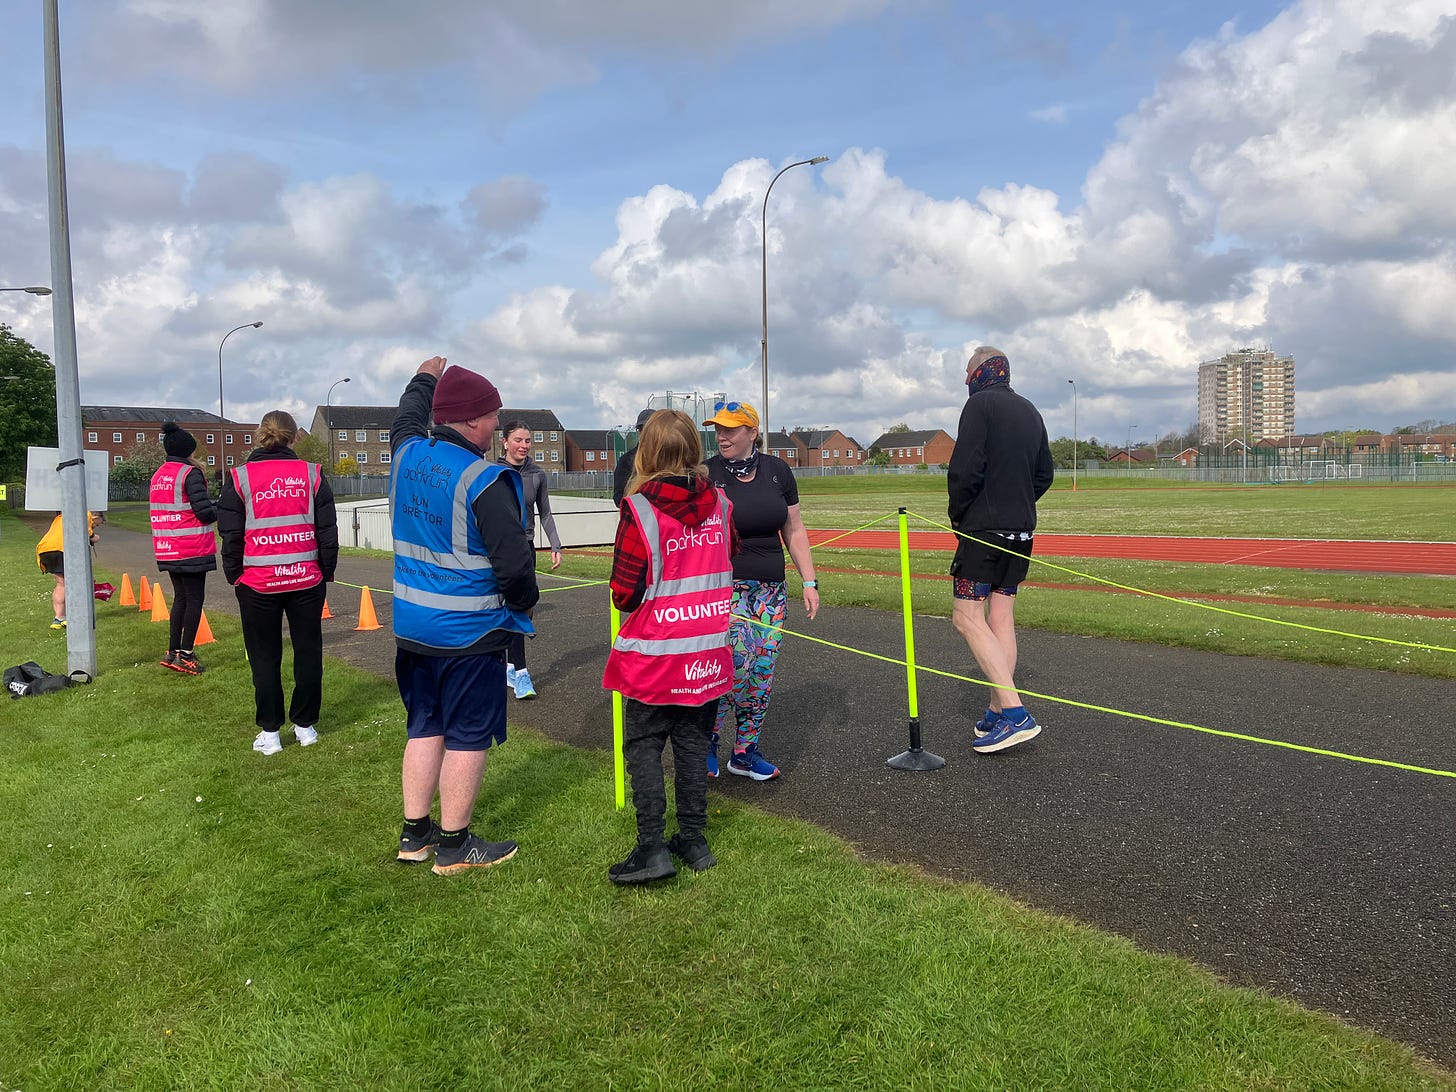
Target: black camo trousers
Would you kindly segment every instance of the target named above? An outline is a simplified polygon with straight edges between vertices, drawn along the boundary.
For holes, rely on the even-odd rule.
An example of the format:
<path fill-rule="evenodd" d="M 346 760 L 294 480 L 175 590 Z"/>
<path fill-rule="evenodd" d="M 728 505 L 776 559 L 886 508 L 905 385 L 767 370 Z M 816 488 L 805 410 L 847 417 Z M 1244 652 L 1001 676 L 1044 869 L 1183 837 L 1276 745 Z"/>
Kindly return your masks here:
<path fill-rule="evenodd" d="M 716 700 L 700 706 L 649 705 L 628 697 L 625 701 L 624 746 L 626 768 L 630 772 L 640 845 L 660 845 L 665 843 L 666 799 L 662 755 L 669 739 L 673 747 L 675 797 L 679 832 L 687 839 L 702 834 L 705 828 L 707 786 L 706 761 L 718 704 Z"/>

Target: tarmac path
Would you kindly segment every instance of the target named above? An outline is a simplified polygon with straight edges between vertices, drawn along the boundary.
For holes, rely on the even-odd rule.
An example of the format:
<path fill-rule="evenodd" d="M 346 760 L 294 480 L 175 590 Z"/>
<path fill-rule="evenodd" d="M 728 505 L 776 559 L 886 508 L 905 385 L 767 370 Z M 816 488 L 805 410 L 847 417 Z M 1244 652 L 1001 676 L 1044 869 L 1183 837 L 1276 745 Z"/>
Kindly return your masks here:
<path fill-rule="evenodd" d="M 1177 954 L 1208 967 L 1227 981 L 1265 989 L 1407 1043 L 1439 1063 L 1456 1068 L 1456 893 L 1451 842 L 1456 826 L 1456 779 L 1317 755 L 1032 700 L 1045 731 L 1037 740 L 999 756 L 976 756 L 969 747 L 970 723 L 985 703 L 982 688 L 922 671 L 917 677 L 924 746 L 948 759 L 944 769 L 926 774 L 891 771 L 884 761 L 906 747 L 908 716 L 904 667 L 790 637 L 784 643 L 763 746 L 785 775 L 765 784 L 723 776 L 710 791 L 818 824 L 843 836 L 872 858 L 915 865 L 952 880 L 981 882 L 1031 904 L 1125 936 L 1147 950 Z M 1456 683 L 1356 669 L 1297 664 L 1030 630 L 1020 634 L 1018 681 L 1028 690 L 1228 731 L 1441 770 L 1456 770 Z M 612 737 L 609 698 L 600 686 L 608 626 L 606 592 L 542 574 L 543 595 L 529 661 L 541 698 L 511 705 L 511 722 L 572 745 L 607 750 Z M 373 593 L 383 630 L 356 632 L 360 592 L 336 583 L 328 595 L 335 618 L 324 625 L 328 653 L 387 678 L 393 675 L 389 593 Z M 828 606 L 812 624 L 793 605 L 787 628 L 853 648 L 903 657 L 903 623 L 899 613 Z M 917 661 L 924 667 L 976 676 L 965 646 L 946 618 L 915 618 Z M 156 580 L 148 536 L 109 526 L 99 545 L 99 565 Z M 337 576 L 348 584 L 390 588 L 390 559 L 346 555 Z M 208 610 L 237 612 L 232 590 L 216 574 L 208 583 Z M 327 679 L 321 737 L 350 728 L 329 724 Z M 204 660 L 242 654 L 222 644 L 208 647 Z M 602 806 L 611 807 L 612 785 L 603 781 Z"/>

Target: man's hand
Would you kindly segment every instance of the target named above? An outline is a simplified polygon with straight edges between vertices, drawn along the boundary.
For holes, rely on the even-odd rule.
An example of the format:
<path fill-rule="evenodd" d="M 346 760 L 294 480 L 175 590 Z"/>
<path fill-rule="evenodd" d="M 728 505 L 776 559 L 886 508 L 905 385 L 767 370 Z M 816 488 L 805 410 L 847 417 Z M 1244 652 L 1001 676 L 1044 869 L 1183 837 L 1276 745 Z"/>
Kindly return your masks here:
<path fill-rule="evenodd" d="M 423 362 L 417 370 L 417 374 L 430 374 L 439 380 L 447 366 L 446 357 L 436 356 Z"/>

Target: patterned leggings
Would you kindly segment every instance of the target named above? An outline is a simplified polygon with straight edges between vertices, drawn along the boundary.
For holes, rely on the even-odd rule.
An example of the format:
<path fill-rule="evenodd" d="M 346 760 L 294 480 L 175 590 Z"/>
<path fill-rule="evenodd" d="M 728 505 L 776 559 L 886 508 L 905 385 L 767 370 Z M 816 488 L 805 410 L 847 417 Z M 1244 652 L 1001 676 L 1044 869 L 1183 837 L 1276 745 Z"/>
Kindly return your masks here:
<path fill-rule="evenodd" d="M 787 613 L 786 583 L 739 580 L 734 582 L 734 594 L 731 609 L 733 618 L 727 631 L 735 669 L 732 691 L 719 701 L 714 736 L 726 735 L 735 740 L 733 750 L 739 752 L 757 744 L 768 705 L 776 659 L 783 633 L 776 628 L 782 625 Z"/>

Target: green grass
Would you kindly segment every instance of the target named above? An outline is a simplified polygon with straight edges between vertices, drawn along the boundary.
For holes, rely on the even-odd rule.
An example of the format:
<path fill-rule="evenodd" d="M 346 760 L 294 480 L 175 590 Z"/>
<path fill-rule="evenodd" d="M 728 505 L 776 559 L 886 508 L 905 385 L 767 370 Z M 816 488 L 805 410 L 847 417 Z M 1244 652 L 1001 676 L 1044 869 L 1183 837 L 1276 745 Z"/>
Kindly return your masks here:
<path fill-rule="evenodd" d="M 826 1087 L 1451 1088 L 1456 1082 L 1398 1045 L 1251 991 L 1230 989 L 1186 963 L 1018 906 L 977 886 L 937 882 L 909 869 L 867 864 L 830 834 L 715 798 L 709 825 L 720 867 L 643 891 L 613 889 L 603 871 L 633 840 L 632 815 L 610 808 L 610 761 L 519 730 L 492 759 L 476 825 L 522 842 L 519 858 L 493 872 L 448 880 L 394 862 L 402 717 L 392 684 L 329 661 L 320 745 L 264 760 L 251 752 L 251 693 L 233 618 L 210 619 L 221 643 L 207 648 L 208 674 L 193 680 L 157 668 L 161 629 L 134 610 L 99 607 L 100 678 L 91 686 L 5 705 L 3 799 L 9 803 L 0 892 L 0 1088 L 323 1087 Z M 47 593 L 22 528 L 6 518 L 0 545 L 0 648 L 60 671 L 63 641 L 43 629 Z"/>

